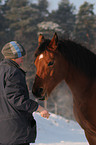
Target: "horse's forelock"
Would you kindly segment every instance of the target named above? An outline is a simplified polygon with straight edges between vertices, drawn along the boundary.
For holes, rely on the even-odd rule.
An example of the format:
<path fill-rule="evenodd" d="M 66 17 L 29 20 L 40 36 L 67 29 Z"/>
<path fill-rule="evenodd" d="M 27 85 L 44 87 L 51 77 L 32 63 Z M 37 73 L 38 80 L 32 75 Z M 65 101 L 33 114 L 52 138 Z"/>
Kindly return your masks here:
<path fill-rule="evenodd" d="M 47 50 L 47 46 L 49 45 L 50 41 L 51 40 L 47 39 L 42 43 L 41 42 L 40 46 L 38 46 L 36 52 L 35 53 L 35 57 L 36 57 L 46 50 Z"/>

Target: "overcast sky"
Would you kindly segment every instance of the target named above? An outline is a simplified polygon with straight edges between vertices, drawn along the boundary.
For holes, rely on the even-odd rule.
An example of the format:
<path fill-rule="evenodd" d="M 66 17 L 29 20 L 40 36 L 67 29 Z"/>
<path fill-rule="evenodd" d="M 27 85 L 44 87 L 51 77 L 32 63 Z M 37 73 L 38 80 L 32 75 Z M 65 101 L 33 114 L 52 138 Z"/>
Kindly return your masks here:
<path fill-rule="evenodd" d="M 49 9 L 52 10 L 53 9 L 57 9 L 58 7 L 58 3 L 61 1 L 59 0 L 48 0 L 50 5 L 49 4 Z M 69 0 L 71 4 L 72 3 L 75 5 L 77 10 L 79 9 L 80 5 L 81 5 L 86 1 L 84 0 Z M 95 15 L 96 13 L 96 0 L 85 0 L 88 2 L 92 4 L 95 4 L 94 9 Z"/>

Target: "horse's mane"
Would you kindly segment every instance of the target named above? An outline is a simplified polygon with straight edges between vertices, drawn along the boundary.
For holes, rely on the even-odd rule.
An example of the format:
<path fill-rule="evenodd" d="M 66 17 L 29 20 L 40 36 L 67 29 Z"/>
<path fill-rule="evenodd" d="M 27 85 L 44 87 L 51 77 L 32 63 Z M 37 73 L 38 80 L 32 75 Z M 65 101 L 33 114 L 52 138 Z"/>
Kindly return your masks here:
<path fill-rule="evenodd" d="M 58 50 L 69 62 L 70 63 L 74 65 L 78 70 L 84 72 L 87 76 L 91 78 L 95 78 L 96 76 L 96 55 L 85 47 L 80 44 L 77 44 L 77 43 L 70 40 L 59 40 L 58 43 Z M 45 50 L 47 50 L 47 47 L 50 42 L 50 40 L 47 40 L 41 44 L 38 48 L 35 54 L 36 57 L 40 54 Z"/>

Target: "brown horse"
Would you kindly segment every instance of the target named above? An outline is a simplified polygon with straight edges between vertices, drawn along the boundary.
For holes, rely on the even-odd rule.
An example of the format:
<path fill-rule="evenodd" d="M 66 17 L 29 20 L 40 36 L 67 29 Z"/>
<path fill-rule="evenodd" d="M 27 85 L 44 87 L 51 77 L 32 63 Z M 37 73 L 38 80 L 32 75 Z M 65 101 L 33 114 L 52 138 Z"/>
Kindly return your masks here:
<path fill-rule="evenodd" d="M 57 34 L 55 33 L 52 39 L 52 40 L 45 39 L 44 36 L 40 35 L 38 41 L 39 39 L 39 45 L 37 49 L 35 54 L 36 58 L 35 63 L 37 70 L 35 80 L 32 91 L 34 95 L 38 98 L 42 100 L 44 100 L 46 96 L 48 96 L 58 83 L 60 83 L 63 79 L 67 83 L 72 92 L 73 96 L 73 108 L 75 117 L 77 121 L 84 130 L 85 132 L 86 137 L 90 145 L 96 145 L 96 114 L 95 116 L 96 110 L 96 55 L 84 47 L 79 44 L 76 43 L 69 40 L 59 40 Z"/>

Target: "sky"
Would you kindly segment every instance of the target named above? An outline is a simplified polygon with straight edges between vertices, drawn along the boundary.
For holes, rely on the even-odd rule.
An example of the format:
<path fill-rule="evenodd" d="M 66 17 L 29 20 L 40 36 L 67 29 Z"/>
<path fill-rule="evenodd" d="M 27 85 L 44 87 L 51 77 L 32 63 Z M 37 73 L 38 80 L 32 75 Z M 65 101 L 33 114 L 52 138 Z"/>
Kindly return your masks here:
<path fill-rule="evenodd" d="M 94 12 L 96 15 L 96 0 L 73 0 L 69 0 L 69 2 L 74 4 L 75 7 L 76 5 L 77 12 L 80 6 L 81 5 L 86 1 L 89 3 L 94 4 L 95 4 L 94 8 Z M 49 11 L 51 11 L 53 9 L 57 9 L 58 7 L 58 2 L 59 4 L 60 0 L 48 0 L 49 2 Z"/>
<path fill-rule="evenodd" d="M 88 3 L 94 4 L 94 12 L 96 14 L 96 0 L 69 0 L 70 3 L 73 3 L 75 7 L 76 6 L 76 9 L 78 13 L 79 7 L 80 7 L 80 5 L 82 5 L 85 1 L 87 1 Z M 49 10 L 51 12 L 52 10 L 54 10 L 58 8 L 58 4 L 61 0 L 48 0 L 49 1 Z M 38 0 L 32 0 L 33 2 L 37 2 Z M 4 2 L 4 0 L 1 1 Z M 31 0 L 30 1 L 31 1 Z"/>

